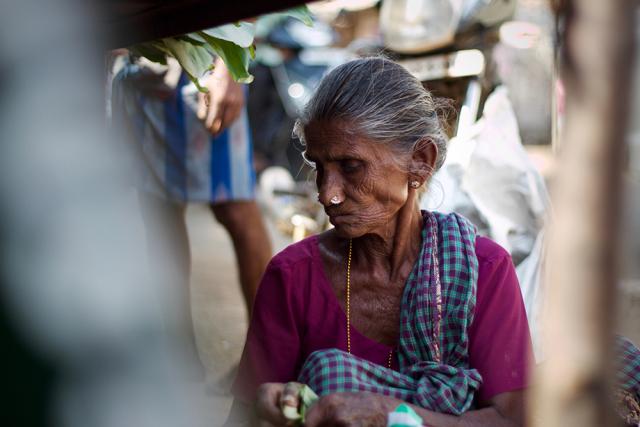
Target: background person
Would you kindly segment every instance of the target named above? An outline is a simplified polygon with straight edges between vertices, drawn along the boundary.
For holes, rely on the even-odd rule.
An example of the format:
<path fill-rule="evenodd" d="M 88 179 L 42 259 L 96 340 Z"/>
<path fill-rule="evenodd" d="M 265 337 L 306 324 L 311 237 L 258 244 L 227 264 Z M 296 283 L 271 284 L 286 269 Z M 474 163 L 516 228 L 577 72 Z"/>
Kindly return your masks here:
<path fill-rule="evenodd" d="M 245 92 L 241 84 L 234 82 L 224 63 L 218 59 L 213 72 L 203 83 L 209 89 L 207 94 L 198 93 L 175 61 L 169 60 L 165 67 L 142 60 L 124 59 L 124 65 L 114 79 L 112 108 L 114 121 L 127 130 L 127 136 L 143 168 L 137 172 L 139 195 L 147 234 L 148 250 L 158 278 L 176 301 L 166 301 L 165 307 L 179 307 L 168 314 L 177 327 L 175 333 L 178 338 L 185 340 L 184 346 L 193 361 L 199 367 L 191 315 L 189 289 L 191 266 L 189 241 L 185 220 L 186 203 L 208 203 L 215 217 L 227 230 L 233 242 L 244 300 L 250 313 L 258 283 L 271 254 L 271 244 L 254 195 L 255 180 L 249 126 L 244 106 Z"/>

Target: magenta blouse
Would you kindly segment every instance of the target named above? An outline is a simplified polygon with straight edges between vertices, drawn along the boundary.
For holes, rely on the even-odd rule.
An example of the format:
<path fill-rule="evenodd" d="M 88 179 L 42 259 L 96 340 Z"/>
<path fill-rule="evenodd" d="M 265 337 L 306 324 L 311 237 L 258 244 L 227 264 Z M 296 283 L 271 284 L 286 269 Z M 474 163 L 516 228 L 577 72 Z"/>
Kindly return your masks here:
<path fill-rule="evenodd" d="M 272 259 L 262 279 L 256 298 L 246 341 L 233 391 L 237 398 L 247 403 L 254 401 L 256 388 L 262 383 L 295 381 L 302 365 L 309 354 L 319 349 L 336 348 L 346 351 L 346 317 L 325 274 L 316 235 L 285 248 Z M 531 340 L 523 301 L 511 257 L 501 246 L 486 238 L 476 238 L 476 252 L 479 264 L 476 305 L 474 319 L 469 331 L 469 345 L 470 367 L 478 369 L 484 381 L 476 397 L 480 404 L 498 394 L 527 387 L 527 366 L 532 359 Z M 386 367 L 391 348 L 367 338 L 351 326 L 352 354 Z M 391 366 L 398 368 L 397 358 Z"/>

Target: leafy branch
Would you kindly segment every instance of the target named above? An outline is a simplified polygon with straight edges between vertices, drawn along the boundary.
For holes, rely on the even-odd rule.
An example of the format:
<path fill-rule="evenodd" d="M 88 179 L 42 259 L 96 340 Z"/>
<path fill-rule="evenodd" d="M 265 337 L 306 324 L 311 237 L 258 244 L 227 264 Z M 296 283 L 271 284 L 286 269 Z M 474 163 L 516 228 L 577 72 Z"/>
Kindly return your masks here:
<path fill-rule="evenodd" d="M 134 55 L 144 57 L 151 61 L 165 65 L 168 56 L 176 59 L 189 78 L 202 93 L 208 90 L 200 84 L 199 79 L 214 68 L 214 59 L 217 55 L 225 64 L 234 80 L 241 83 L 249 83 L 254 80 L 248 69 L 250 60 L 255 58 L 255 23 L 242 21 L 235 23 L 190 33 L 180 36 L 165 38 L 135 45 L 129 48 Z M 277 14 L 298 19 L 310 27 L 313 23 L 312 18 L 306 4 Z"/>

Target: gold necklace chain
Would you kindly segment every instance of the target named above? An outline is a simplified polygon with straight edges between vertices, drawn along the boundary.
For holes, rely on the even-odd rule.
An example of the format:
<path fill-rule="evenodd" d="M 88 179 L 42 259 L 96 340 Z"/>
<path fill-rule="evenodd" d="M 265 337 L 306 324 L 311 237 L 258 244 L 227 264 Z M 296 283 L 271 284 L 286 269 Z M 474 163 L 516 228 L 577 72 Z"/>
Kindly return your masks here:
<path fill-rule="evenodd" d="M 347 263 L 346 288 L 346 307 L 347 329 L 347 350 L 350 355 L 351 353 L 351 327 L 350 304 L 350 277 L 352 254 L 352 238 L 349 241 L 349 247 Z M 394 350 L 391 349 L 388 356 L 387 365 L 388 368 L 391 369 L 392 363 L 392 359 Z"/>

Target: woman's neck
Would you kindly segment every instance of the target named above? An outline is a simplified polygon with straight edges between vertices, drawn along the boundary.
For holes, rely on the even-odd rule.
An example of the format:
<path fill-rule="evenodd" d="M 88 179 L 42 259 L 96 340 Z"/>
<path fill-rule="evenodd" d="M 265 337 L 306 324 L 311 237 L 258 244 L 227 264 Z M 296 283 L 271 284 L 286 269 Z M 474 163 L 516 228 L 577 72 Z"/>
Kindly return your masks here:
<path fill-rule="evenodd" d="M 422 214 L 415 199 L 410 197 L 406 204 L 398 213 L 394 219 L 383 232 L 364 235 L 353 242 L 354 247 L 353 254 L 366 265 L 375 268 L 381 266 L 387 271 L 389 280 L 393 282 L 406 275 L 407 266 L 412 267 L 421 245 L 421 231 L 423 224 Z"/>

